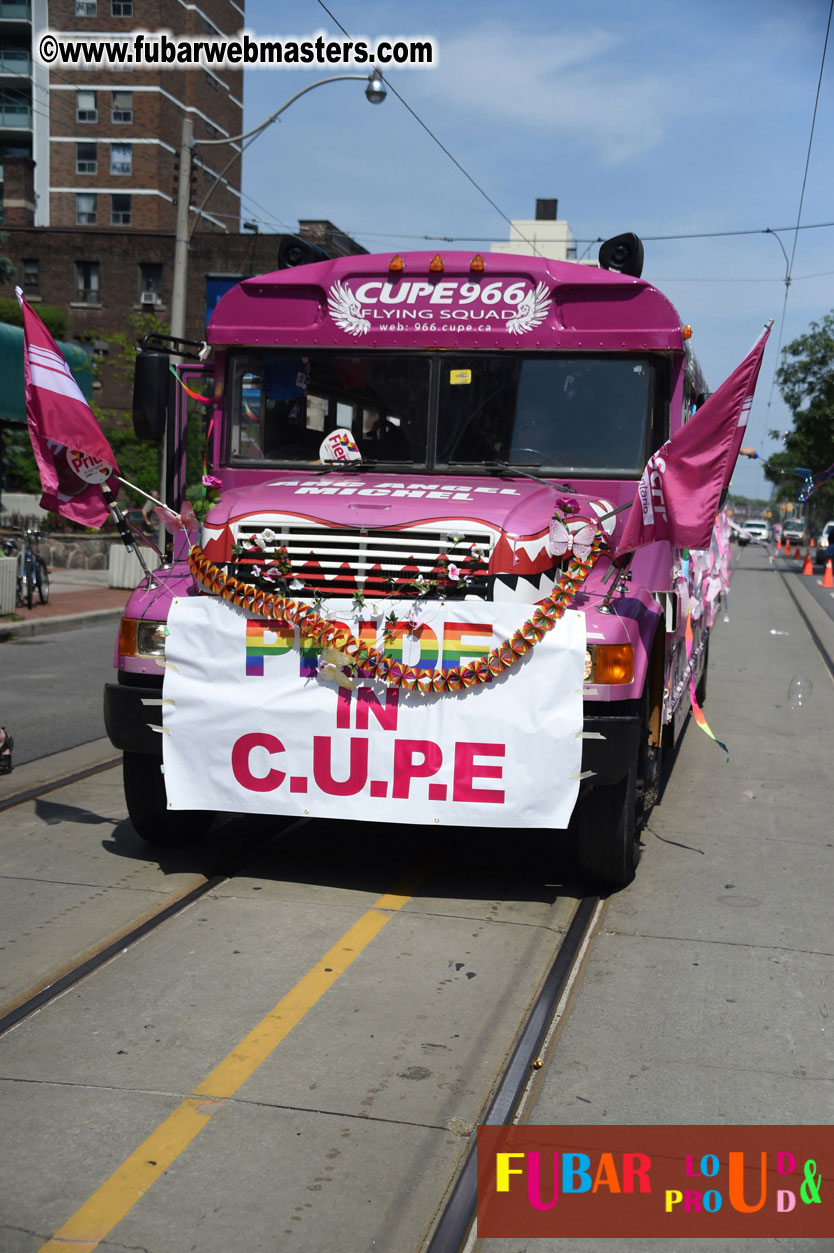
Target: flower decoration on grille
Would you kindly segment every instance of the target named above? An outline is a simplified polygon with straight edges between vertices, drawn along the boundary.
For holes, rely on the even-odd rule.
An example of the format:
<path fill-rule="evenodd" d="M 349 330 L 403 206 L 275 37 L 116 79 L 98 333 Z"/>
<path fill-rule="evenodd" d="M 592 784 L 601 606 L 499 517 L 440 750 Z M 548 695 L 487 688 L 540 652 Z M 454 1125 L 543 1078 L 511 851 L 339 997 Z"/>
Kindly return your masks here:
<path fill-rule="evenodd" d="M 597 522 L 576 518 L 576 523 L 571 528 L 567 525 L 580 511 L 579 505 L 574 499 L 562 496 L 555 501 L 555 512 L 550 524 L 548 539 L 548 547 L 550 554 L 560 560 L 571 554 L 580 562 L 586 560 L 590 553 L 599 528 Z"/>

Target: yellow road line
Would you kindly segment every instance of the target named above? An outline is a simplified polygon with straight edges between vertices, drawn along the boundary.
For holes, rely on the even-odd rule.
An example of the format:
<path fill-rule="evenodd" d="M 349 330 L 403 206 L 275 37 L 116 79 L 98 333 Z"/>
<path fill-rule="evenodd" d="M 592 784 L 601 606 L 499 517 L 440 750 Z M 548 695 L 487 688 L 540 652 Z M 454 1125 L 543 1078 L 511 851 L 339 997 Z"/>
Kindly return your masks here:
<path fill-rule="evenodd" d="M 43 1253 L 72 1250 L 76 1253 L 88 1253 L 96 1248 L 185 1149 L 222 1106 L 256 1070 L 376 936 L 396 912 L 408 902 L 423 876 L 408 876 L 376 902 L 197 1087 L 124 1162 L 38 1252 Z"/>

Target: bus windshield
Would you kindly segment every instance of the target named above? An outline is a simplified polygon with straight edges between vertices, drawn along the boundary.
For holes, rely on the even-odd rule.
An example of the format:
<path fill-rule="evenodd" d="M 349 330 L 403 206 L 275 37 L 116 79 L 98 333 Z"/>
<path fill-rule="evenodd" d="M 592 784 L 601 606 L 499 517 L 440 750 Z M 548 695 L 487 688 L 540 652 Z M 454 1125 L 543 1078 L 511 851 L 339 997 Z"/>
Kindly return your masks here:
<path fill-rule="evenodd" d="M 233 463 L 316 464 L 324 435 L 339 427 L 350 430 L 365 461 L 427 469 L 477 470 L 485 465 L 513 465 L 544 474 L 639 477 L 650 449 L 652 419 L 657 396 L 656 363 L 650 356 L 522 353 L 457 353 L 386 351 L 359 353 L 309 350 L 304 354 L 254 349 L 231 352 L 228 395 L 231 412 L 231 459 Z"/>

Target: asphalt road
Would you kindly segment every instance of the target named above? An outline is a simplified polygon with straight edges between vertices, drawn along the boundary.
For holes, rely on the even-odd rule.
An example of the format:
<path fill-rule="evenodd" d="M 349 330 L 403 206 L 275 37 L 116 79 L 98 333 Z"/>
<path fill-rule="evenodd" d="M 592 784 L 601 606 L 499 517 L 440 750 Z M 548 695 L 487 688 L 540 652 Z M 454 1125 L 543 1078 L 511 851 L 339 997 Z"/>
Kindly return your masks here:
<path fill-rule="evenodd" d="M 7 728 L 15 739 L 14 766 L 102 738 L 105 734 L 103 715 L 103 685 L 115 676 L 113 664 L 117 625 L 115 620 L 108 623 L 65 632 L 22 637 L 0 645 L 0 724 Z"/>

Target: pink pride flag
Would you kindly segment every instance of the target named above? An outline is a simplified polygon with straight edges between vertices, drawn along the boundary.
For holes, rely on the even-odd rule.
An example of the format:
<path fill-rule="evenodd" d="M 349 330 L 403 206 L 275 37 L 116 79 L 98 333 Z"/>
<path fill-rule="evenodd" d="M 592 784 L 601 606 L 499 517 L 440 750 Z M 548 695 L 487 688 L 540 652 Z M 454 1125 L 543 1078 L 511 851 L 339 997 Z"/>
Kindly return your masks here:
<path fill-rule="evenodd" d="M 617 547 L 617 555 L 633 551 L 657 540 L 669 540 L 673 545 L 695 549 L 709 549 L 715 519 L 723 491 L 729 484 L 742 442 L 766 343 L 773 324 L 770 320 L 742 363 L 681 428 L 649 459 L 637 488 L 636 496 Z"/>
<path fill-rule="evenodd" d="M 107 519 L 108 511 L 101 488 L 119 470 L 114 454 L 80 388 L 50 333 L 24 299 L 18 286 L 15 290 L 23 315 L 25 392 L 28 429 L 42 485 L 41 507 L 85 526 L 97 528 Z"/>

